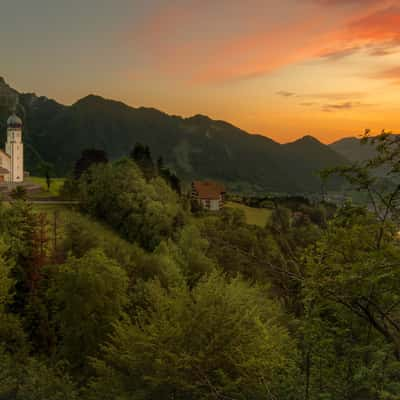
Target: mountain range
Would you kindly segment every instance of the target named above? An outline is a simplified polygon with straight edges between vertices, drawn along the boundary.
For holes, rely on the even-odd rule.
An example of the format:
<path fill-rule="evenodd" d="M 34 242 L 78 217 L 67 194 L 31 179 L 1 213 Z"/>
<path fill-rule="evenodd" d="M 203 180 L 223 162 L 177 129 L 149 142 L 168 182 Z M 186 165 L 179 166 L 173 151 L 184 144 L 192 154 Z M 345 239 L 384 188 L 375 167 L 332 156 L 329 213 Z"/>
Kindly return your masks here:
<path fill-rule="evenodd" d="M 83 149 L 94 148 L 105 150 L 111 160 L 127 156 L 136 143 L 140 142 L 149 146 L 155 158 L 162 156 L 166 165 L 170 166 L 182 179 L 188 182 L 193 179 L 215 179 L 226 183 L 230 190 L 249 193 L 276 192 L 302 193 L 318 191 L 321 187 L 317 174 L 320 169 L 349 163 L 348 142 L 338 142 L 329 146 L 308 135 L 289 144 L 280 144 L 271 139 L 261 135 L 250 134 L 226 122 L 211 119 L 202 115 L 185 118 L 169 115 L 153 108 L 133 108 L 123 103 L 92 95 L 83 98 L 70 106 L 60 104 L 53 100 L 33 94 L 19 93 L 18 112 L 24 121 L 24 133 L 26 169 L 35 174 L 40 160 L 53 163 L 57 176 L 62 176 L 68 173 Z M 0 114 L 0 140 L 5 141 L 5 122 L 8 111 L 4 106 Z M 0 96 L 13 89 L 0 79 Z M 334 189 L 339 183 L 332 182 Z"/>
<path fill-rule="evenodd" d="M 361 140 L 355 137 L 347 137 L 339 140 L 329 145 L 332 149 L 347 159 L 352 162 L 362 162 L 371 159 L 377 155 L 376 151 L 373 145 L 367 143 L 361 144 Z"/>

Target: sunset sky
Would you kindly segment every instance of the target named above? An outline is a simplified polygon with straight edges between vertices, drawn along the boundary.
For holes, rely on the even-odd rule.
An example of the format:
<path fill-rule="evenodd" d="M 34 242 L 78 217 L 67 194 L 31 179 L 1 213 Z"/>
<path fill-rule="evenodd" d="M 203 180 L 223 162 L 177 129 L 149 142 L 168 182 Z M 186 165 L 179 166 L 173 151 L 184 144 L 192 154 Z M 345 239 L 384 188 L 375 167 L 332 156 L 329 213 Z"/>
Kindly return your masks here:
<path fill-rule="evenodd" d="M 259 133 L 284 143 L 310 133 L 325 143 L 341 137 L 361 134 L 365 129 L 400 131 L 400 0 L 139 0 L 5 0 L 1 3 L 0 22 L 1 75 L 17 90 L 35 92 L 69 104 L 90 93 L 123 101 L 132 106 L 151 106 L 173 114 L 188 116 L 199 113 L 226 120 L 252 133 Z"/>

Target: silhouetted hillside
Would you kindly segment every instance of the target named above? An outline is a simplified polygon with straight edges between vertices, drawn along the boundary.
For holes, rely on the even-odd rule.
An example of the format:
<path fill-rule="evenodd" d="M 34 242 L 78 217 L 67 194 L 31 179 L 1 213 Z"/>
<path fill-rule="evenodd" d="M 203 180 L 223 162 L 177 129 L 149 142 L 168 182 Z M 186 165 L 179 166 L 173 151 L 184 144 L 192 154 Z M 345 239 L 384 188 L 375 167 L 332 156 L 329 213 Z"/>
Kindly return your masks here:
<path fill-rule="evenodd" d="M 199 115 L 188 118 L 172 116 L 151 108 L 133 108 L 122 103 L 91 95 L 80 100 L 71 106 L 65 106 L 43 97 L 37 97 L 31 94 L 21 94 L 20 99 L 25 121 L 25 134 L 27 169 L 35 172 L 39 158 L 54 164 L 58 175 L 64 175 L 69 171 L 83 149 L 96 148 L 105 150 L 111 159 L 116 159 L 127 155 L 137 141 L 150 146 L 155 157 L 162 156 L 167 164 L 184 180 L 209 178 L 223 181 L 232 189 L 253 192 L 273 191 L 278 192 L 305 192 L 319 190 L 320 184 L 316 174 L 319 169 L 343 164 L 347 160 L 310 136 L 289 144 L 282 145 L 264 136 L 250 134 L 226 122 L 213 120 L 205 116 Z"/>
<path fill-rule="evenodd" d="M 330 143 L 330 148 L 352 162 L 356 162 L 363 161 L 370 159 L 376 155 L 376 152 L 373 146 L 369 144 L 361 144 L 360 138 L 352 137 L 341 139 L 331 144 Z"/>

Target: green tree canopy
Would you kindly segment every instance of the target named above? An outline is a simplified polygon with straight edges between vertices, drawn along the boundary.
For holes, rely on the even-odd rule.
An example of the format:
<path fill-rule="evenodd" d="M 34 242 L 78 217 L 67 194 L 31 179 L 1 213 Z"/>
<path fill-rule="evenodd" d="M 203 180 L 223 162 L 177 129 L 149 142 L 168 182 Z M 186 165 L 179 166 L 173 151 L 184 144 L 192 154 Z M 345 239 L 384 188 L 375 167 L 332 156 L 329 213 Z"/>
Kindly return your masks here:
<path fill-rule="evenodd" d="M 296 381 L 296 369 L 294 361 L 295 347 L 287 331 L 280 323 L 282 314 L 277 305 L 268 299 L 265 291 L 257 287 L 252 287 L 239 278 L 226 282 L 224 276 L 214 273 L 200 282 L 191 292 L 185 284 L 164 289 L 157 280 L 147 284 L 145 292 L 146 307 L 139 309 L 132 318 L 115 324 L 115 330 L 108 344 L 103 347 L 103 357 L 96 359 L 93 363 L 98 375 L 91 388 L 92 398 L 103 399 L 125 398 L 162 399 L 174 398 L 179 399 L 238 399 L 242 398 L 263 399 L 290 398 L 291 386 L 287 383 Z"/>
<path fill-rule="evenodd" d="M 162 240 L 171 236 L 182 222 L 183 211 L 176 193 L 170 189 L 163 179 L 157 178 L 149 182 L 144 179 L 141 172 L 134 162 L 127 159 L 114 164 L 99 165 L 91 169 L 89 174 L 84 174 L 79 183 L 80 197 L 83 209 L 90 214 L 106 222 L 117 230 L 129 241 L 137 242 L 146 249 L 154 249 Z"/>
<path fill-rule="evenodd" d="M 127 293 L 128 279 L 126 274 L 116 262 L 106 257 L 102 251 L 93 249 L 79 259 L 72 257 L 55 272 L 48 294 L 50 302 L 54 303 L 53 317 L 58 328 L 59 336 L 59 356 L 69 361 L 73 369 L 81 368 L 85 365 L 87 357 L 96 355 L 100 345 L 111 331 L 112 324 L 122 317 L 124 307 L 127 303 Z"/>

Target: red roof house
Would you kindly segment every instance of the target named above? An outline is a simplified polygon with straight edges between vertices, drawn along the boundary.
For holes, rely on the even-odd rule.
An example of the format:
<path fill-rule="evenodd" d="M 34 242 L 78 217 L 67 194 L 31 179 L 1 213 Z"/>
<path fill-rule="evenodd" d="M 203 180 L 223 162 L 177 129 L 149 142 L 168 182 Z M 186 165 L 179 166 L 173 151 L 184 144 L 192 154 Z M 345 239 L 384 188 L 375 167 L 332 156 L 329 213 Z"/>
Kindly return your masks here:
<path fill-rule="evenodd" d="M 225 186 L 217 182 L 211 181 L 194 181 L 192 184 L 192 200 L 196 201 L 201 204 L 203 208 L 211 211 L 219 211 L 223 207 L 226 191 Z"/>

